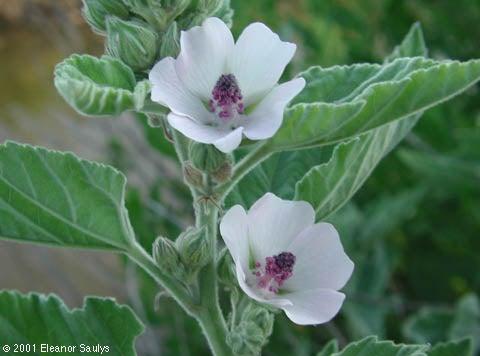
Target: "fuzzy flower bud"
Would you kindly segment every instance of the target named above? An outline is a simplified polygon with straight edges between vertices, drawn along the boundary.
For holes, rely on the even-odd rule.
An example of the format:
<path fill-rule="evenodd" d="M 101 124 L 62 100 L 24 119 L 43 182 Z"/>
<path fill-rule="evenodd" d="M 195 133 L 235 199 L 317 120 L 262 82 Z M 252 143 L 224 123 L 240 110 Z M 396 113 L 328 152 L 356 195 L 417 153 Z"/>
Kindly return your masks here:
<path fill-rule="evenodd" d="M 183 172 L 186 182 L 196 187 L 201 187 L 203 183 L 203 175 L 201 171 L 194 167 L 193 166 L 190 162 L 186 162 L 183 167 Z"/>
<path fill-rule="evenodd" d="M 242 314 L 240 322 L 236 325 L 234 327 L 228 336 L 227 341 L 236 355 L 260 355 L 261 350 L 266 343 L 273 330 L 274 316 L 267 310 L 255 304 L 249 304 Z"/>
<path fill-rule="evenodd" d="M 177 23 L 173 22 L 168 28 L 164 35 L 163 34 L 162 42 L 160 50 L 160 58 L 171 57 L 177 57 L 179 53 L 180 49 L 180 34 Z"/>
<path fill-rule="evenodd" d="M 212 171 L 212 176 L 215 181 L 219 183 L 225 182 L 226 181 L 231 178 L 232 174 L 232 163 L 229 161 L 225 161 L 219 168 L 213 172 Z"/>
<path fill-rule="evenodd" d="M 160 268 L 165 271 L 172 274 L 177 278 L 182 279 L 184 275 L 184 267 L 181 261 L 180 256 L 178 252 L 174 242 L 164 237 L 158 237 L 155 241 L 153 245 L 153 256 L 155 261 Z"/>
<path fill-rule="evenodd" d="M 106 20 L 107 16 L 114 16 L 125 19 L 129 17 L 129 11 L 127 7 L 120 1 L 102 0 L 83 0 L 83 8 L 82 10 L 84 18 L 91 27 L 94 32 L 104 35 L 106 31 Z"/>
<path fill-rule="evenodd" d="M 209 252 L 208 243 L 205 234 L 205 228 L 190 227 L 177 238 L 176 243 L 177 250 L 179 251 L 181 258 L 187 268 L 193 272 L 203 268 L 209 261 L 211 257 Z"/>
<path fill-rule="evenodd" d="M 189 147 L 189 153 L 190 159 L 194 167 L 200 170 L 208 173 L 212 173 L 221 168 L 223 164 L 231 159 L 229 156 L 215 148 L 213 145 L 208 145 L 192 141 Z"/>
<path fill-rule="evenodd" d="M 130 21 L 125 21 L 115 17 L 107 17 L 107 52 L 111 55 L 120 59 L 135 71 L 141 71 L 149 69 L 156 59 L 159 50 L 158 45 L 159 42 L 157 33 L 146 23 L 138 20 Z"/>
<path fill-rule="evenodd" d="M 215 15 L 222 7 L 224 4 L 224 0 L 199 0 L 198 7 L 199 11 L 207 15 L 207 17 Z"/>
<path fill-rule="evenodd" d="M 190 4 L 191 0 L 166 0 L 168 1 L 160 0 L 122 0 L 130 9 L 134 13 L 141 17 L 157 30 L 164 31 L 168 24 L 178 16 L 183 13 Z"/>

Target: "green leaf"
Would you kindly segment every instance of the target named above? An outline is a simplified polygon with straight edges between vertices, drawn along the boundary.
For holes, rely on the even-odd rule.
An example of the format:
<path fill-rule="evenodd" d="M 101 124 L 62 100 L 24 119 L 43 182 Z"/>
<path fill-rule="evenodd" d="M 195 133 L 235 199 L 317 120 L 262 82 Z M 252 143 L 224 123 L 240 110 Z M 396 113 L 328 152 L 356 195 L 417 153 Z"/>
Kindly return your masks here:
<path fill-rule="evenodd" d="M 110 167 L 80 159 L 71 153 L 61 153 L 41 148 L 9 142 L 0 146 L 0 237 L 20 241 L 47 244 L 58 246 L 123 250 L 130 244 L 134 237 L 128 218 L 128 214 L 124 206 L 124 199 L 126 180 L 123 174 Z"/>
<path fill-rule="evenodd" d="M 67 102 L 79 113 L 90 116 L 101 116 L 118 115 L 127 110 L 137 110 L 141 109 L 150 90 L 148 81 L 136 82 L 134 74 L 130 68 L 117 59 L 105 55 L 101 59 L 88 55 L 80 55 L 74 54 L 56 66 L 54 83 L 58 91 Z"/>
<path fill-rule="evenodd" d="M 408 318 L 403 327 L 403 332 L 406 337 L 414 342 L 423 343 L 435 343 L 448 340 L 452 340 L 468 337 L 472 337 L 475 350 L 480 347 L 480 302 L 477 296 L 473 294 L 468 294 L 459 300 L 454 310 L 426 307 L 422 308 L 418 313 Z"/>
<path fill-rule="evenodd" d="M 438 344 L 433 347 L 427 354 L 429 356 L 473 356 L 473 351 L 472 340 L 467 338 L 459 341 L 452 341 Z"/>
<path fill-rule="evenodd" d="M 290 150 L 330 144 L 350 138 L 396 120 L 420 113 L 461 93 L 480 79 L 480 60 L 473 60 L 463 63 L 456 61 L 435 61 L 419 57 L 414 58 L 400 58 L 384 65 L 359 65 L 343 67 L 338 66 L 326 69 L 315 67 L 299 75 L 320 79 L 308 82 L 304 96 L 314 87 L 316 96 L 313 100 L 324 100 L 324 102 L 302 103 L 296 105 L 286 111 L 284 125 L 269 142 L 273 150 Z M 338 88 L 332 93 L 327 94 L 333 87 Z M 330 85 L 323 85 L 325 81 L 330 81 Z M 367 76 L 365 67 L 369 70 Z M 350 81 L 348 85 L 343 83 Z"/>
<path fill-rule="evenodd" d="M 338 352 L 339 346 L 338 348 L 338 343 L 336 339 L 334 339 L 330 341 L 322 348 L 323 349 L 319 352 L 318 352 L 316 356 L 331 356 L 333 353 Z"/>
<path fill-rule="evenodd" d="M 144 328 L 142 324 L 129 307 L 116 304 L 114 300 L 110 299 L 90 297 L 85 299 L 84 306 L 80 309 L 69 310 L 59 298 L 53 295 L 48 296 L 36 294 L 23 295 L 16 292 L 4 291 L 0 293 L 0 337 L 3 345 L 9 345 L 13 349 L 13 344 L 29 344 L 36 347 L 36 352 L 30 351 L 36 354 L 52 352 L 42 352 L 41 344 L 75 347 L 73 354 L 101 354 L 103 349 L 103 354 L 128 355 L 136 355 L 134 348 L 135 338 L 143 332 Z M 63 355 L 70 352 L 59 352 Z M 86 351 L 88 346 L 90 351 Z"/>
<path fill-rule="evenodd" d="M 369 356 L 373 355 L 378 356 L 427 356 L 426 351 L 430 348 L 426 345 L 413 345 L 395 344 L 391 341 L 379 341 L 376 336 L 370 336 L 360 341 L 351 343 L 342 351 L 334 354 L 331 356 Z"/>
<path fill-rule="evenodd" d="M 392 61 L 398 58 L 407 57 L 422 56 L 426 56 L 428 51 L 424 40 L 423 33 L 421 26 L 419 22 L 413 24 L 409 31 L 400 45 L 396 46 L 393 51 L 390 55 L 386 57 L 385 61 L 388 62 Z"/>
<path fill-rule="evenodd" d="M 456 306 L 455 315 L 453 322 L 449 331 L 449 339 L 457 339 L 470 336 L 473 338 L 474 346 L 476 350 L 480 348 L 480 299 L 474 294 L 468 294 L 459 300 Z"/>
<path fill-rule="evenodd" d="M 327 147 L 322 149 L 318 149 L 284 152 L 279 152 L 258 166 L 245 177 L 241 181 L 228 196 L 225 203 L 227 207 L 237 204 L 241 204 L 245 207 L 249 207 L 267 192 L 271 192 L 284 199 L 292 199 L 294 195 L 294 185 L 311 167 L 327 161 L 331 155 L 332 150 Z"/>
<path fill-rule="evenodd" d="M 435 343 L 447 340 L 448 336 L 448 330 L 453 321 L 454 314 L 453 311 L 445 308 L 424 307 L 416 314 L 408 319 L 403 326 L 403 333 L 407 339 L 417 343 Z"/>
<path fill-rule="evenodd" d="M 475 160 L 468 160 L 450 155 L 423 152 L 410 149 L 403 149 L 399 151 L 399 156 L 404 163 L 408 165 L 411 169 L 430 179 L 431 183 L 435 182 L 442 188 L 447 184 L 455 184 L 461 187 L 478 187 L 480 179 L 480 162 Z"/>
<path fill-rule="evenodd" d="M 315 207 L 317 219 L 322 219 L 338 209 L 351 198 L 362 185 L 382 158 L 387 154 L 406 136 L 419 120 L 421 113 L 419 113 L 380 127 L 362 135 L 355 140 L 337 146 L 331 159 L 328 163 L 312 168 L 306 176 L 296 184 L 295 198 L 308 201 Z M 348 96 L 365 82 L 371 83 L 383 78 L 391 78 L 395 76 L 396 70 L 390 70 L 408 62 L 397 61 L 396 66 L 393 65 L 379 72 L 377 65 L 359 65 L 348 67 L 343 67 L 345 71 L 336 72 L 331 70 L 331 81 L 322 77 L 316 77 L 321 83 L 310 84 L 328 101 L 335 101 Z M 426 50 L 424 46 L 416 46 L 412 41 L 423 42 L 417 38 L 422 35 L 419 27 L 414 25 L 402 43 L 403 50 L 398 52 L 395 56 L 402 54 L 407 55 L 426 55 Z M 340 81 L 344 86 L 337 86 L 335 74 L 341 74 L 345 77 Z M 389 58 L 394 59 L 393 55 Z"/>
<path fill-rule="evenodd" d="M 301 200 L 308 201 L 315 209 L 317 220 L 323 219 L 328 216 L 346 203 L 362 185 L 383 157 L 405 137 L 418 120 L 420 116 L 416 116 L 387 125 L 346 143 L 341 144 L 336 147 L 330 161 L 326 163 L 312 168 L 295 186 L 295 200 Z"/>

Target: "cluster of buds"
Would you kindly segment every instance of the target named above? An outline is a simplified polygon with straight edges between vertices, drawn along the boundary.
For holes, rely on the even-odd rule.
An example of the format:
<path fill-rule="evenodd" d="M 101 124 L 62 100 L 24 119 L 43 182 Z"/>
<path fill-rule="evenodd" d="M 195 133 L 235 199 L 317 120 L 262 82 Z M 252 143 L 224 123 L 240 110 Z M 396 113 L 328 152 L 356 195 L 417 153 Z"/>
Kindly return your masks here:
<path fill-rule="evenodd" d="M 154 243 L 153 248 L 153 256 L 157 264 L 161 269 L 183 282 L 188 284 L 196 276 L 197 272 L 205 266 L 209 261 L 211 257 L 209 252 L 208 243 L 205 237 L 205 229 L 190 227 L 184 232 L 174 241 L 164 237 L 158 237 Z"/>
<path fill-rule="evenodd" d="M 202 22 L 207 17 L 214 16 L 222 18 L 227 22 L 231 21 L 232 12 L 228 0 L 202 0 L 195 2 L 188 0 L 83 0 L 83 16 L 94 32 L 106 37 L 106 50 L 108 54 L 121 60 L 139 74 L 145 74 L 159 58 L 170 56 L 175 57 L 179 52 L 179 37 L 181 29 L 187 29 Z"/>

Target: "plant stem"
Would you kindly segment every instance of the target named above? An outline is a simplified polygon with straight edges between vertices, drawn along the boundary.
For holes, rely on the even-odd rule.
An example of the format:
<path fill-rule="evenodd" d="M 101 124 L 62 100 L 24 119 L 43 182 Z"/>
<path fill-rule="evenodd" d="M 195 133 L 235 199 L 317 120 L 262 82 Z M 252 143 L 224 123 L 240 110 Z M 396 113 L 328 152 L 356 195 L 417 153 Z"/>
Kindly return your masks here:
<path fill-rule="evenodd" d="M 197 227 L 206 226 L 206 234 L 211 250 L 211 261 L 200 273 L 199 280 L 200 290 L 201 310 L 196 317 L 207 339 L 213 354 L 219 356 L 224 356 L 232 355 L 232 352 L 226 341 L 228 331 L 226 323 L 222 312 L 219 303 L 216 263 L 217 257 L 217 248 L 218 208 L 208 200 L 199 203 L 196 210 L 196 219 Z"/>
<path fill-rule="evenodd" d="M 239 181 L 255 167 L 266 159 L 273 153 L 270 148 L 266 143 L 260 143 L 247 155 L 241 160 L 237 163 L 233 170 L 233 173 L 231 179 L 221 185 L 217 187 L 216 192 L 218 196 L 219 201 L 223 201 L 233 188 L 237 185 Z"/>

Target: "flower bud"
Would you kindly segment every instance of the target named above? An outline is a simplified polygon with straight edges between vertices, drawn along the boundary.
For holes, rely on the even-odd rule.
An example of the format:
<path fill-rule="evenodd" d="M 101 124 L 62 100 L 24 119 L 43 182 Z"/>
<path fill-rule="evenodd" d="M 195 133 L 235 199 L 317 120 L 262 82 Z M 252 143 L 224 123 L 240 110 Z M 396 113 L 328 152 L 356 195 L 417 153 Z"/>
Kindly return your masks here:
<path fill-rule="evenodd" d="M 205 228 L 190 227 L 177 238 L 176 243 L 177 250 L 179 251 L 181 258 L 187 268 L 191 271 L 196 271 L 204 267 L 209 261 L 211 257 L 209 249 L 209 245 L 205 235 Z"/>
<path fill-rule="evenodd" d="M 94 32 L 104 35 L 106 31 L 106 17 L 110 15 L 125 19 L 129 17 L 129 11 L 127 7 L 121 1 L 101 0 L 83 0 L 83 7 L 82 12 L 84 17 L 86 21 L 91 27 Z"/>
<path fill-rule="evenodd" d="M 235 267 L 233 260 L 230 254 L 225 247 L 220 253 L 217 264 L 217 269 L 220 282 L 224 284 L 229 287 L 234 287 L 238 285 L 237 283 Z"/>
<path fill-rule="evenodd" d="M 243 317 L 247 320 L 253 322 L 262 330 L 262 334 L 265 340 L 270 336 L 273 330 L 274 319 L 274 315 L 265 308 L 255 303 L 250 303 L 244 311 Z"/>
<path fill-rule="evenodd" d="M 165 31 L 167 26 L 187 9 L 191 2 L 191 0 L 167 0 L 169 1 L 161 0 L 122 0 L 130 9 L 134 13 L 140 16 L 152 26 L 159 31 Z"/>
<path fill-rule="evenodd" d="M 107 17 L 107 52 L 111 55 L 118 58 L 137 72 L 149 69 L 156 60 L 158 52 L 158 36 L 154 30 L 146 23 L 138 20 L 129 21 L 125 21 L 115 17 Z"/>
<path fill-rule="evenodd" d="M 205 172 L 212 173 L 219 169 L 224 163 L 231 159 L 231 157 L 220 151 L 212 145 L 204 144 L 192 141 L 189 147 L 189 156 L 193 166 L 200 170 Z"/>
<path fill-rule="evenodd" d="M 186 182 L 194 186 L 195 187 L 202 187 L 203 183 L 203 176 L 202 172 L 195 168 L 191 163 L 187 161 L 184 165 L 183 168 L 183 172 Z"/>
<path fill-rule="evenodd" d="M 168 17 L 161 0 L 123 0 L 124 3 L 129 7 L 131 12 L 141 17 L 151 25 L 151 26 L 160 31 L 163 30 L 168 22 Z"/>
<path fill-rule="evenodd" d="M 176 22 L 173 22 L 168 28 L 163 36 L 161 45 L 160 50 L 160 58 L 169 57 L 177 57 L 180 51 L 180 47 L 179 36 L 180 38 L 178 27 Z"/>
<path fill-rule="evenodd" d="M 273 329 L 274 316 L 265 309 L 255 304 L 250 303 L 243 312 L 239 324 L 234 326 L 231 332 L 227 337 L 227 342 L 230 346 L 235 354 L 242 355 L 260 355 L 262 348 L 268 341 Z"/>
<path fill-rule="evenodd" d="M 160 268 L 168 273 L 170 273 L 179 279 L 183 279 L 185 274 L 184 267 L 181 261 L 180 256 L 178 252 L 174 242 L 164 237 L 158 237 L 155 241 L 153 245 L 153 256 L 155 261 Z"/>
<path fill-rule="evenodd" d="M 213 15 L 217 13 L 222 7 L 224 3 L 224 0 L 199 0 L 198 6 L 198 10 L 203 13 L 208 17 Z"/>
<path fill-rule="evenodd" d="M 232 165 L 231 161 L 225 161 L 219 168 L 213 172 L 212 171 L 212 176 L 213 178 L 216 182 L 221 183 L 226 181 L 231 178 L 232 174 Z"/>

